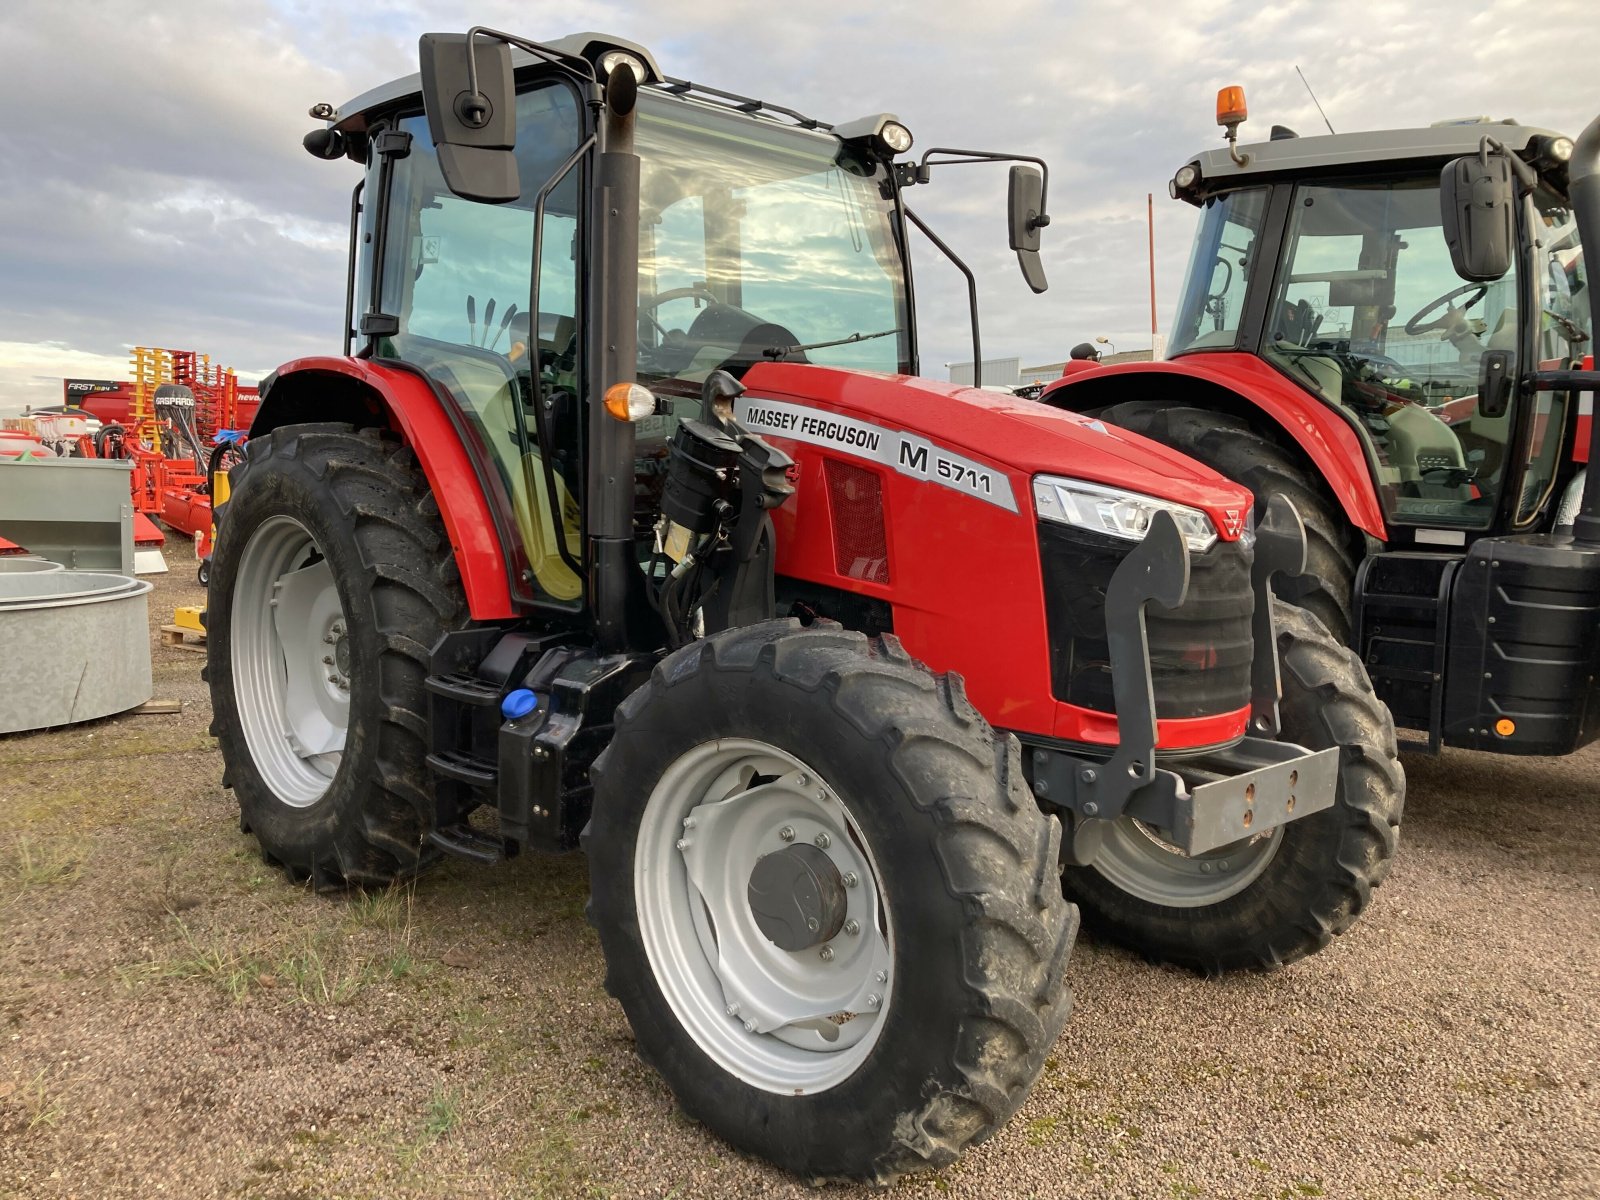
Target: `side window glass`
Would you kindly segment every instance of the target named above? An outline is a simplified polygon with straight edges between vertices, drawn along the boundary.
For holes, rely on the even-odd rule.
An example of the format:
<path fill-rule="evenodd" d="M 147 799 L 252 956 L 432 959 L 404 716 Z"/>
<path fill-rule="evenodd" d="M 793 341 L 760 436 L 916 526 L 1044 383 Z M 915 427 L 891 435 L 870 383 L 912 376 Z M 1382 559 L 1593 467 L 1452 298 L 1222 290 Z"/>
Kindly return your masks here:
<path fill-rule="evenodd" d="M 1255 265 L 1256 236 L 1263 219 L 1268 193 L 1263 187 L 1237 191 L 1207 201 L 1181 293 L 1179 310 L 1169 353 L 1210 349 L 1230 349 L 1236 346 L 1249 279 Z"/>
<path fill-rule="evenodd" d="M 475 436 L 477 457 L 494 472 L 509 508 L 508 524 L 519 537 L 535 590 L 548 600 L 576 602 L 582 584 L 560 555 L 562 538 L 575 559 L 581 546 L 578 355 L 579 168 L 568 174 L 547 199 L 540 248 L 537 309 L 534 313 L 535 204 L 538 192 L 577 147 L 580 131 L 577 103 L 567 86 L 551 84 L 518 94 L 517 157 L 523 195 L 499 206 L 462 199 L 445 186 L 423 114 L 402 118 L 398 126 L 412 135 L 409 153 L 395 162 L 387 216 L 381 291 L 382 310 L 396 318 L 399 330 L 380 344 L 379 352 L 418 366 L 451 396 Z M 542 445 L 538 433 L 542 417 L 548 436 Z M 537 338 L 538 379 L 532 373 Z M 547 481 L 546 459 L 555 478 Z"/>

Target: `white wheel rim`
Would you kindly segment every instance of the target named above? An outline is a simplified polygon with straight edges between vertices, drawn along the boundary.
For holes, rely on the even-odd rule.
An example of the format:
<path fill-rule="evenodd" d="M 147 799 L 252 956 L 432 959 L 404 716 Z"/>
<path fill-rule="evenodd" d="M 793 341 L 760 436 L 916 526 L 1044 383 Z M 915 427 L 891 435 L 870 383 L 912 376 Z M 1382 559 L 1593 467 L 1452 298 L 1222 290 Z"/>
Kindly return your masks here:
<path fill-rule="evenodd" d="M 242 553 L 231 609 L 231 661 L 240 725 L 256 769 L 277 798 L 291 807 L 306 808 L 324 796 L 340 763 L 347 736 L 352 679 L 347 625 L 331 572 L 309 532 L 296 519 L 282 515 L 269 518 L 253 532 Z"/>
<path fill-rule="evenodd" d="M 1282 840 L 1282 827 L 1203 854 L 1189 855 L 1161 838 L 1155 830 L 1134 818 L 1125 816 L 1111 823 L 1093 861 L 1093 869 L 1125 893 L 1154 904 L 1178 908 L 1206 907 L 1238 894 L 1257 879 L 1275 857 Z"/>
<path fill-rule="evenodd" d="M 635 898 L 641 935 L 654 976 L 674 1014 L 701 1050 L 725 1070 L 753 1087 L 786 1095 L 812 1094 L 836 1086 L 853 1074 L 869 1055 L 882 1030 L 894 992 L 893 936 L 879 874 L 867 841 L 838 794 L 804 762 L 766 743 L 740 739 L 705 743 L 678 757 L 661 777 L 645 806 L 634 855 Z M 757 859 L 806 841 L 823 849 L 845 880 L 845 928 L 824 945 L 790 953 L 767 939 L 757 925 L 745 891 Z"/>

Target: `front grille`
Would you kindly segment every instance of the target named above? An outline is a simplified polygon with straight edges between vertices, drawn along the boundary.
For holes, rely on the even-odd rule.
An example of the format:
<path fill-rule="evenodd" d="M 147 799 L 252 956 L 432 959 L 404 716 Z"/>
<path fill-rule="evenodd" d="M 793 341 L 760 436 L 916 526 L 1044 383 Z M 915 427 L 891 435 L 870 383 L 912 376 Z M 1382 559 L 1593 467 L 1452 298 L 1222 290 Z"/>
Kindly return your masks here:
<path fill-rule="evenodd" d="M 1145 609 L 1157 714 L 1160 718 L 1191 718 L 1237 711 L 1250 703 L 1253 597 L 1250 581 L 1251 550 L 1242 543 L 1219 540 L 1205 554 L 1190 552 L 1190 583 L 1186 599 L 1177 609 L 1167 610 L 1153 600 Z M 1052 522 L 1040 522 L 1039 531 L 1051 656 L 1052 690 L 1058 700 L 1098 711 L 1114 712 L 1115 708 L 1105 626 L 1105 590 L 1112 574 L 1132 548 L 1131 542 Z"/>

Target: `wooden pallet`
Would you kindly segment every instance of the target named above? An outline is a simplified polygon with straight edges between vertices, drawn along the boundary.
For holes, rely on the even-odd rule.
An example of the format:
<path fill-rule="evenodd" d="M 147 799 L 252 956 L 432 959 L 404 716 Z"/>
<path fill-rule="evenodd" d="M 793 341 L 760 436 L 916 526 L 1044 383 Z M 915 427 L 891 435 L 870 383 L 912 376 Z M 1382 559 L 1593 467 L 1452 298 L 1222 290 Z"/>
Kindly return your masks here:
<path fill-rule="evenodd" d="M 199 653 L 206 653 L 205 634 L 191 629 L 171 624 L 160 626 L 161 645 Z"/>

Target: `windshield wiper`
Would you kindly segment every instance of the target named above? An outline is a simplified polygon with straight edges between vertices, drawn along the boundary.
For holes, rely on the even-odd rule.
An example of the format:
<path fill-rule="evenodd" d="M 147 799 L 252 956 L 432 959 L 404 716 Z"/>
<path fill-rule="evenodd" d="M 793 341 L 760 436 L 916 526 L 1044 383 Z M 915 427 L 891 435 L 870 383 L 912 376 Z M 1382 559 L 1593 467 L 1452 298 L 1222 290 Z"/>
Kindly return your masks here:
<path fill-rule="evenodd" d="M 899 326 L 887 330 L 871 333 L 858 332 L 842 338 L 814 343 L 783 346 L 770 346 L 763 349 L 762 353 L 764 357 L 777 361 L 785 358 L 794 353 L 839 346 L 885 337 L 901 332 Z"/>

